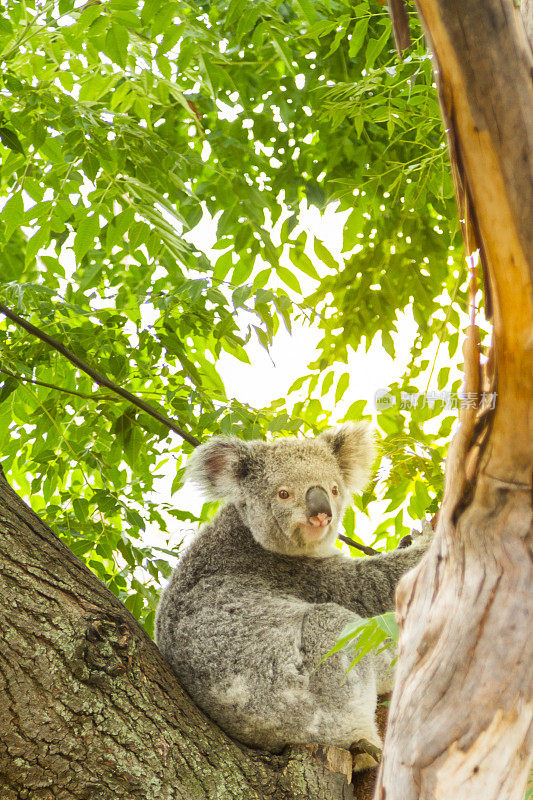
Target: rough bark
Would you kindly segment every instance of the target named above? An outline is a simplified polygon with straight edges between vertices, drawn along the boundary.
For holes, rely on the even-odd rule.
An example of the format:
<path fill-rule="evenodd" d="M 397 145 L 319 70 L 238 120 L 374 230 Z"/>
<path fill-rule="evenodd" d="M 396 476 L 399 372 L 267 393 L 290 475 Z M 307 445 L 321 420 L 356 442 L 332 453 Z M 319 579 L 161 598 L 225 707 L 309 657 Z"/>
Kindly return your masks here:
<path fill-rule="evenodd" d="M 388 800 L 491 800 L 522 799 L 533 745 L 533 509 L 533 119 L 532 54 L 518 13 L 510 0 L 416 0 L 434 56 L 443 114 L 448 132 L 460 208 L 464 209 L 467 248 L 475 236 L 485 274 L 485 290 L 493 311 L 494 335 L 491 373 L 484 378 L 497 393 L 496 411 L 481 415 L 466 412 L 448 457 L 445 495 L 434 542 L 425 560 L 401 582 L 397 595 L 401 627 L 397 677 L 376 797 Z M 472 338 L 465 353 L 468 380 L 474 388 L 480 367 L 476 340 Z"/>
<path fill-rule="evenodd" d="M 336 748 L 300 747 L 278 756 L 246 749 L 231 740 L 195 706 L 179 685 L 163 657 L 132 616 L 11 489 L 0 472 L 0 798 L 6 800 L 148 800 L 353 800 L 354 788 L 346 779 L 352 770 L 350 753 Z M 371 798 L 373 775 L 358 779 L 355 798 Z"/>

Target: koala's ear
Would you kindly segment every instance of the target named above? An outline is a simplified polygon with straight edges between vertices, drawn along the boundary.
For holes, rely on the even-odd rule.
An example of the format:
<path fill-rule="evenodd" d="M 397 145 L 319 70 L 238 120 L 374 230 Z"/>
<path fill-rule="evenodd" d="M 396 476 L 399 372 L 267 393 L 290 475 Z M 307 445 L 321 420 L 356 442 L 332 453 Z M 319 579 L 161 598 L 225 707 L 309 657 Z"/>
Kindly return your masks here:
<path fill-rule="evenodd" d="M 217 500 L 227 498 L 237 499 L 240 489 L 240 481 L 252 470 L 252 445 L 236 438 L 219 436 L 198 447 L 189 459 L 186 469 L 185 478 L 197 484 L 209 498 Z"/>
<path fill-rule="evenodd" d="M 376 448 L 373 434 L 368 424 L 362 423 L 346 423 L 342 425 L 328 430 L 321 434 L 319 438 L 327 443 L 338 461 L 346 485 L 351 493 L 363 489 L 370 477 L 372 465 L 376 455 Z"/>

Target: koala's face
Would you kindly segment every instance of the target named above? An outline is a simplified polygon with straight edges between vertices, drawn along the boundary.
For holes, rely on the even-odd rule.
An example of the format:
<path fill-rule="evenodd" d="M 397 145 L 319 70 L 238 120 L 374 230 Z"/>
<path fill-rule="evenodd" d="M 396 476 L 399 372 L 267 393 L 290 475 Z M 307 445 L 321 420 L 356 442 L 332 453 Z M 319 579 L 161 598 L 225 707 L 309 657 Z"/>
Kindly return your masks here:
<path fill-rule="evenodd" d="M 268 549 L 289 554 L 323 554 L 329 550 L 336 539 L 338 527 L 350 498 L 338 462 L 324 441 L 317 440 L 280 439 L 264 448 L 258 461 L 255 473 L 243 478 L 243 492 L 241 502 L 237 504 L 241 514 L 258 542 Z"/>
<path fill-rule="evenodd" d="M 366 483 L 374 453 L 372 438 L 366 425 L 345 425 L 312 439 L 283 438 L 268 444 L 260 441 L 250 442 L 218 437 L 203 445 L 194 453 L 189 470 L 191 477 L 208 489 L 211 496 L 224 497 L 235 504 L 254 537 L 266 549 L 291 555 L 323 556 L 330 550 L 337 536 L 337 530 L 352 494 Z"/>

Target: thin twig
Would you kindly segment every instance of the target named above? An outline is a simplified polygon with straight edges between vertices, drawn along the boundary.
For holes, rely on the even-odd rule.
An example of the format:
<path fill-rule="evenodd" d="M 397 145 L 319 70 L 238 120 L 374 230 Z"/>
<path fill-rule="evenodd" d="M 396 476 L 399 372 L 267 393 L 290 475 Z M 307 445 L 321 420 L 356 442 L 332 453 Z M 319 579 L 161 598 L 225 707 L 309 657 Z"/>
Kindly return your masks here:
<path fill-rule="evenodd" d="M 138 408 L 151 416 L 178 435 L 194 447 L 198 446 L 200 442 L 197 438 L 188 433 L 178 426 L 167 416 L 130 392 L 114 383 L 80 359 L 61 342 L 55 339 L 24 319 L 0 302 L 0 312 L 32 335 L 38 338 L 60 353 L 79 369 L 89 375 L 97 384 L 106 388 L 117 394 Z"/>
<path fill-rule="evenodd" d="M 354 540 L 343 534 L 339 534 L 337 538 L 340 540 L 370 556 L 376 555 L 380 555 L 380 551 L 378 551 L 368 546 L 359 543 Z"/>
<path fill-rule="evenodd" d="M 0 375 L 3 374 L 16 380 L 21 382 L 52 389 L 56 391 L 68 394 L 82 398 L 82 399 L 102 401 L 116 401 L 117 398 L 111 395 L 91 395 L 74 390 L 68 389 L 55 384 L 41 381 L 14 373 L 4 367 L 0 367 Z"/>

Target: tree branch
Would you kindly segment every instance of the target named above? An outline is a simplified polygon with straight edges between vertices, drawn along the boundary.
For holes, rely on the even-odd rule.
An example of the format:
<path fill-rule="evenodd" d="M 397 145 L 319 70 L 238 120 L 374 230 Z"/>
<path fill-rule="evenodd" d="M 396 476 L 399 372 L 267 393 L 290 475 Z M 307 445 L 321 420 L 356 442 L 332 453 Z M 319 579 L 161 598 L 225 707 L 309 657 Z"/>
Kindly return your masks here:
<path fill-rule="evenodd" d="M 14 373 L 4 367 L 0 367 L 0 375 L 3 374 L 19 382 L 52 389 L 59 392 L 79 397 L 83 399 L 92 400 L 96 400 L 100 402 L 104 401 L 115 401 L 118 399 L 111 395 L 103 395 L 99 396 L 94 394 L 91 395 L 57 385 Z"/>
<path fill-rule="evenodd" d="M 278 755 L 252 750 L 235 743 L 199 710 L 181 687 L 161 653 L 126 608 L 16 495 L 0 472 L 0 731 L 0 797 L 4 800 L 44 800 L 56 793 L 63 798 L 96 798 L 105 800 L 210 800 L 216 796 L 228 800 L 304 800 L 353 800 L 354 792 L 349 780 L 350 754 L 337 748 L 290 748 Z M 370 793 L 356 795 L 368 800 Z"/>
<path fill-rule="evenodd" d="M 0 302 L 0 312 L 32 335 L 36 337 L 60 353 L 79 369 L 91 377 L 97 384 L 110 390 L 157 420 L 169 429 L 176 433 L 183 439 L 194 447 L 199 445 L 200 441 L 177 425 L 166 415 L 125 389 L 119 386 L 97 371 L 80 359 L 62 343 L 27 321 Z"/>
<path fill-rule="evenodd" d="M 394 37 L 398 53 L 401 59 L 404 51 L 410 48 L 412 44 L 410 34 L 409 20 L 405 4 L 405 0 L 388 0 L 389 7 Z"/>
<path fill-rule="evenodd" d="M 380 555 L 380 551 L 376 550 L 369 546 L 364 545 L 359 543 L 347 536 L 343 534 L 339 534 L 337 538 L 342 541 L 366 554 L 370 556 L 376 555 Z"/>

